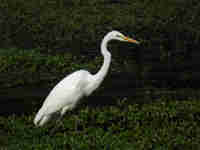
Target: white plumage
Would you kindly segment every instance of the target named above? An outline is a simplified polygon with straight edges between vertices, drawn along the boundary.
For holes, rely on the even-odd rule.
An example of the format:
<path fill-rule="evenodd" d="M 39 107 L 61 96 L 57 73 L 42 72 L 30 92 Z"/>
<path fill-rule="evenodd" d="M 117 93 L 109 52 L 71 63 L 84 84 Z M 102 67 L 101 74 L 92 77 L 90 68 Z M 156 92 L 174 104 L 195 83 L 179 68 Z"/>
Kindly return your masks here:
<path fill-rule="evenodd" d="M 111 55 L 109 51 L 107 49 L 107 43 L 111 40 L 116 40 L 132 42 L 137 44 L 140 43 L 135 40 L 129 38 L 117 31 L 110 31 L 104 38 L 101 45 L 101 52 L 104 57 L 104 61 L 102 66 L 98 73 L 94 75 L 90 74 L 88 71 L 82 70 L 77 71 L 69 75 L 62 80 L 54 87 L 45 100 L 41 108 L 36 115 L 35 119 L 34 120 L 34 124 L 37 126 L 42 126 L 50 120 L 54 114 L 58 114 L 62 117 L 68 109 L 73 109 L 77 103 L 81 98 L 85 96 L 89 96 L 96 88 L 98 88 L 105 77 L 108 71 L 110 65 L 111 59 Z"/>

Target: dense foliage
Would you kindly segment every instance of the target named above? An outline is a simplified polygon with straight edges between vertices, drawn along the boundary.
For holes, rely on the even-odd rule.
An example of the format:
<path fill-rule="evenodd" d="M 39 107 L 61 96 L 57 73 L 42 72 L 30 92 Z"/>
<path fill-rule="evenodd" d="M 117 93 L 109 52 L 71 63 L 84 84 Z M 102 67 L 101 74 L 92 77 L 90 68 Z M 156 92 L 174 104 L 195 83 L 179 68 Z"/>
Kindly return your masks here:
<path fill-rule="evenodd" d="M 120 150 L 127 149 L 149 150 L 153 149 L 158 150 L 179 149 L 184 150 L 200 150 L 200 102 L 193 97 L 199 97 L 199 92 L 195 92 L 194 88 L 199 88 L 199 52 L 200 34 L 199 30 L 200 18 L 199 14 L 200 6 L 199 0 L 72 0 L 0 0 L 0 96 L 4 92 L 10 95 L 15 93 L 9 91 L 11 87 L 23 87 L 23 93 L 16 93 L 23 96 L 25 92 L 24 87 L 52 87 L 60 80 L 70 72 L 83 68 L 95 73 L 100 67 L 102 63 L 102 58 L 99 53 L 99 45 L 104 35 L 109 31 L 116 29 L 127 35 L 141 41 L 141 45 L 137 46 L 115 42 L 115 44 L 110 43 L 109 47 L 112 51 L 112 65 L 106 82 L 115 92 L 114 101 L 110 101 L 111 97 L 96 96 L 90 101 L 81 102 L 77 109 L 67 113 L 63 119 L 62 124 L 56 123 L 43 128 L 36 128 L 33 124 L 33 117 L 41 105 L 43 98 L 38 99 L 29 97 L 18 98 L 21 104 L 14 100 L 1 99 L 1 111 L 9 112 L 9 114 L 0 116 L 0 149 L 4 150 L 27 149 L 86 149 L 109 149 Z M 138 94 L 140 89 L 146 88 L 138 99 L 129 97 L 121 99 L 115 97 L 119 91 L 127 91 Z M 170 88 L 184 88 L 182 92 L 164 95 L 158 88 L 167 88 L 165 92 Z M 14 111 L 20 108 L 19 115 Z M 117 78 L 113 78 L 112 74 L 117 74 Z M 104 105 L 97 105 L 104 101 Z M 167 95 L 171 96 L 167 100 Z"/>
<path fill-rule="evenodd" d="M 147 104 L 135 103 L 133 99 L 122 99 L 113 105 L 108 105 L 92 107 L 84 105 L 79 105 L 80 107 L 72 112 L 68 112 L 62 120 L 63 121 L 58 123 L 52 122 L 52 124 L 43 128 L 36 128 L 33 124 L 33 117 L 34 113 L 19 116 L 15 115 L 9 116 L 0 116 L 0 148 L 5 150 L 24 149 L 28 150 L 31 149 L 73 149 L 80 150 L 84 149 L 87 150 L 91 149 L 100 150 L 104 149 L 115 150 L 125 150 L 129 149 L 146 150 L 165 150 L 174 149 L 189 150 L 187 149 L 196 150 L 200 149 L 200 102 L 196 100 L 187 101 L 167 100 L 164 98 Z"/>
<path fill-rule="evenodd" d="M 122 1 L 120 0 L 96 0 L 92 1 L 86 0 L 83 2 L 79 0 L 53 0 L 42 0 L 44 1 L 37 0 L 33 1 L 19 0 L 14 1 L 10 0 L 1 0 L 0 11 L 1 11 L 0 26 L 1 42 L 0 47 L 37 48 L 63 49 L 81 51 L 87 51 L 91 49 L 97 49 L 97 46 L 100 40 L 105 33 L 113 29 L 117 29 L 132 36 L 135 34 L 137 38 L 142 40 L 145 44 L 145 49 L 152 49 L 177 51 L 181 50 L 183 53 L 190 48 L 190 50 L 195 48 L 199 41 L 200 33 L 198 30 L 200 20 L 198 14 L 200 5 L 198 0 L 193 0 L 189 1 L 185 0 L 181 1 L 177 0 L 168 0 L 164 1 L 150 0 L 146 0 L 142 1 L 138 0 L 133 1 L 129 0 Z"/>
<path fill-rule="evenodd" d="M 0 87 L 3 88 L 7 87 L 7 88 L 11 87 L 28 86 L 43 86 L 47 87 L 52 84 L 54 85 L 60 80 L 68 74 L 74 71 L 81 69 L 87 69 L 91 72 L 95 73 L 100 67 L 103 61 L 101 57 L 97 57 L 92 59 L 89 59 L 83 56 L 74 56 L 69 53 L 51 55 L 43 54 L 40 50 L 36 49 L 27 51 L 28 50 L 11 49 L 7 50 L 0 50 Z M 119 61 L 118 63 L 113 59 L 112 67 L 110 71 L 113 72 L 117 72 L 121 71 Z"/>
<path fill-rule="evenodd" d="M 199 15 L 200 5 L 199 0 L 167 0 L 163 1 L 151 0 L 123 0 L 95 0 L 91 1 L 87 0 L 83 1 L 77 0 L 61 0 L 57 1 L 51 0 L 33 0 L 35 1 L 18 0 L 14 1 L 10 0 L 0 0 L 0 46 L 4 51 L 8 48 L 26 49 L 40 49 L 45 54 L 62 52 L 66 52 L 74 57 L 84 56 L 84 59 L 91 59 L 90 63 L 95 69 L 96 65 L 91 64 L 96 62 L 93 58 L 99 54 L 99 45 L 104 35 L 109 31 L 115 29 L 119 30 L 124 33 L 141 41 L 141 45 L 137 46 L 116 42 L 110 45 L 113 49 L 112 54 L 117 60 L 116 62 L 123 65 L 116 70 L 119 71 L 125 67 L 127 67 L 128 72 L 138 72 L 135 79 L 143 80 L 145 86 L 166 87 L 174 88 L 183 87 L 189 87 L 194 88 L 199 87 L 199 47 L 200 37 L 199 26 L 200 20 Z M 32 58 L 27 56 L 26 58 L 20 56 L 14 59 L 15 56 L 9 56 L 8 62 L 0 62 L 8 65 L 6 71 L 10 73 L 13 67 L 10 59 L 21 65 L 15 75 L 15 70 L 9 78 L 19 75 L 19 70 L 25 73 L 32 74 L 33 70 L 45 71 L 44 65 L 40 65 L 41 70 L 36 67 L 41 61 L 39 56 L 38 62 L 34 61 L 35 65 L 30 62 Z M 60 76 L 55 72 L 73 71 L 69 67 L 69 62 L 75 66 L 79 66 L 79 59 L 72 59 L 64 63 L 64 56 L 58 56 L 57 53 L 55 57 L 47 57 L 48 60 L 41 58 L 46 64 L 49 60 L 57 70 L 49 70 L 53 73 L 49 76 Z M 7 76 L 1 72 L 6 70 L 0 66 L 1 76 Z M 32 66 L 27 70 L 23 70 L 24 65 Z M 62 61 L 61 65 L 57 65 L 56 60 Z M 99 57 L 97 63 L 100 66 Z M 20 64 L 23 60 L 26 64 Z M 36 78 L 40 78 L 40 74 L 38 74 Z M 27 81 L 18 81 L 22 83 Z M 85 67 L 81 65 L 80 68 Z M 77 69 L 80 67 L 74 67 Z"/>

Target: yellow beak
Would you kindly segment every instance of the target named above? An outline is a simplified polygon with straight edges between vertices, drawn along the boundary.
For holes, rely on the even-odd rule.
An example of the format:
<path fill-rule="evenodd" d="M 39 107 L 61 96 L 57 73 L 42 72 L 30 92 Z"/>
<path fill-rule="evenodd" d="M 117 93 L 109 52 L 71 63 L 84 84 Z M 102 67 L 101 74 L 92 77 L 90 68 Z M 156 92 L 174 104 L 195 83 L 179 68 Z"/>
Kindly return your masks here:
<path fill-rule="evenodd" d="M 136 40 L 125 36 L 124 39 L 125 40 L 128 42 L 135 43 L 136 44 L 140 44 L 140 42 Z"/>

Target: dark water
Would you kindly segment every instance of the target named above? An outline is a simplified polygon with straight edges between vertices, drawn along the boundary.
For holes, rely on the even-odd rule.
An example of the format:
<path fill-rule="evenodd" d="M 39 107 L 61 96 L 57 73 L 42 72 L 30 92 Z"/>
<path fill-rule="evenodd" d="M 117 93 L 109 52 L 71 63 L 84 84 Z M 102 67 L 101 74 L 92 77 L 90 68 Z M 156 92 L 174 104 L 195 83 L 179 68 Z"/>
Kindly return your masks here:
<path fill-rule="evenodd" d="M 89 106 L 94 107 L 98 106 L 99 107 L 107 105 L 114 105 L 118 102 L 117 101 L 122 99 L 125 98 L 131 101 L 129 102 L 132 103 L 149 103 L 157 100 L 164 97 L 165 99 L 184 100 L 195 99 L 199 99 L 200 97 L 200 90 L 188 89 L 168 90 L 170 89 L 151 89 L 139 88 L 129 87 L 131 88 L 126 87 L 126 88 L 122 86 L 120 87 L 114 86 L 116 87 L 103 87 L 94 92 L 92 95 L 87 98 L 83 98 L 80 102 Z M 19 88 L 5 89 L 0 91 L 0 115 L 20 114 L 37 112 L 36 111 L 41 107 L 43 101 L 50 91 L 52 89 L 38 88 L 24 88 L 23 87 Z"/>
<path fill-rule="evenodd" d="M 19 113 L 17 114 L 23 113 L 27 113 L 35 111 L 39 108 L 46 97 L 49 93 L 51 89 L 39 88 L 13 88 L 11 89 L 5 89 L 0 91 L 0 114 L 5 114 Z M 107 105 L 114 104 L 114 100 L 118 97 L 123 97 L 128 95 L 129 92 L 129 96 L 133 94 L 133 89 L 128 90 L 119 92 L 120 91 L 110 91 L 110 89 L 101 89 L 96 91 L 91 95 L 91 96 L 83 98 L 83 102 L 84 101 L 90 105 L 94 106 L 99 105 Z"/>
<path fill-rule="evenodd" d="M 46 89 L 48 88 L 34 87 L 17 87 L 19 88 L 1 89 L 0 90 L 0 114 L 25 113 L 36 111 L 40 108 L 43 101 L 44 101 L 46 96 L 48 95 L 52 88 Z M 130 76 L 127 76 L 126 80 L 120 80 L 122 76 L 118 76 L 114 78 L 112 76 L 108 76 L 102 84 L 99 89 L 95 91 L 92 95 L 87 98 L 83 98 L 83 100 L 89 105 L 94 106 L 101 105 L 99 106 L 114 104 L 118 96 L 119 97 L 134 96 L 135 94 L 136 84 L 134 79 L 133 81 L 133 76 L 129 75 Z"/>
<path fill-rule="evenodd" d="M 159 99 L 164 97 L 166 99 L 181 100 L 196 99 L 200 99 L 200 89 L 182 88 L 171 89 L 163 88 L 155 88 L 155 84 L 153 88 L 150 82 L 151 87 L 147 88 L 144 88 L 142 79 L 136 77 L 137 73 L 129 73 L 123 72 L 125 73 L 120 73 L 109 75 L 105 78 L 105 80 L 102 84 L 99 89 L 95 91 L 92 95 L 87 98 L 83 98 L 80 102 L 93 107 L 99 107 L 107 105 L 115 105 L 118 100 L 125 98 L 132 103 L 148 103 Z M 19 88 L 0 89 L 0 115 L 14 114 L 19 114 L 36 112 L 41 107 L 42 103 L 45 99 L 45 98 L 51 90 L 53 88 L 31 87 L 17 87 Z"/>

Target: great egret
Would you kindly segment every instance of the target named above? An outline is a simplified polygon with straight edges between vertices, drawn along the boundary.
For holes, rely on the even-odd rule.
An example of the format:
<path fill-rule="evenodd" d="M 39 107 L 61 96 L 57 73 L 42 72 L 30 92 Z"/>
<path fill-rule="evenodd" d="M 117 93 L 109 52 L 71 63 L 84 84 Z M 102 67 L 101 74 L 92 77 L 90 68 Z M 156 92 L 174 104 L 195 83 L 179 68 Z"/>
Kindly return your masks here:
<path fill-rule="evenodd" d="M 110 65 L 111 59 L 111 55 L 109 51 L 107 49 L 107 43 L 112 40 L 116 40 L 135 43 L 139 45 L 139 42 L 135 40 L 125 36 L 121 33 L 117 31 L 110 31 L 103 39 L 101 45 L 101 53 L 104 57 L 104 61 L 102 66 L 98 72 L 94 75 L 90 74 L 88 71 L 84 70 L 80 70 L 73 73 L 69 75 L 59 82 L 52 90 L 45 100 L 41 108 L 36 115 L 35 119 L 34 120 L 34 124 L 37 126 L 42 126 L 50 120 L 54 114 L 59 114 L 60 117 L 62 117 L 68 109 L 73 109 L 77 103 L 81 98 L 85 96 L 89 96 L 93 91 L 99 87 L 106 75 L 108 71 Z"/>

